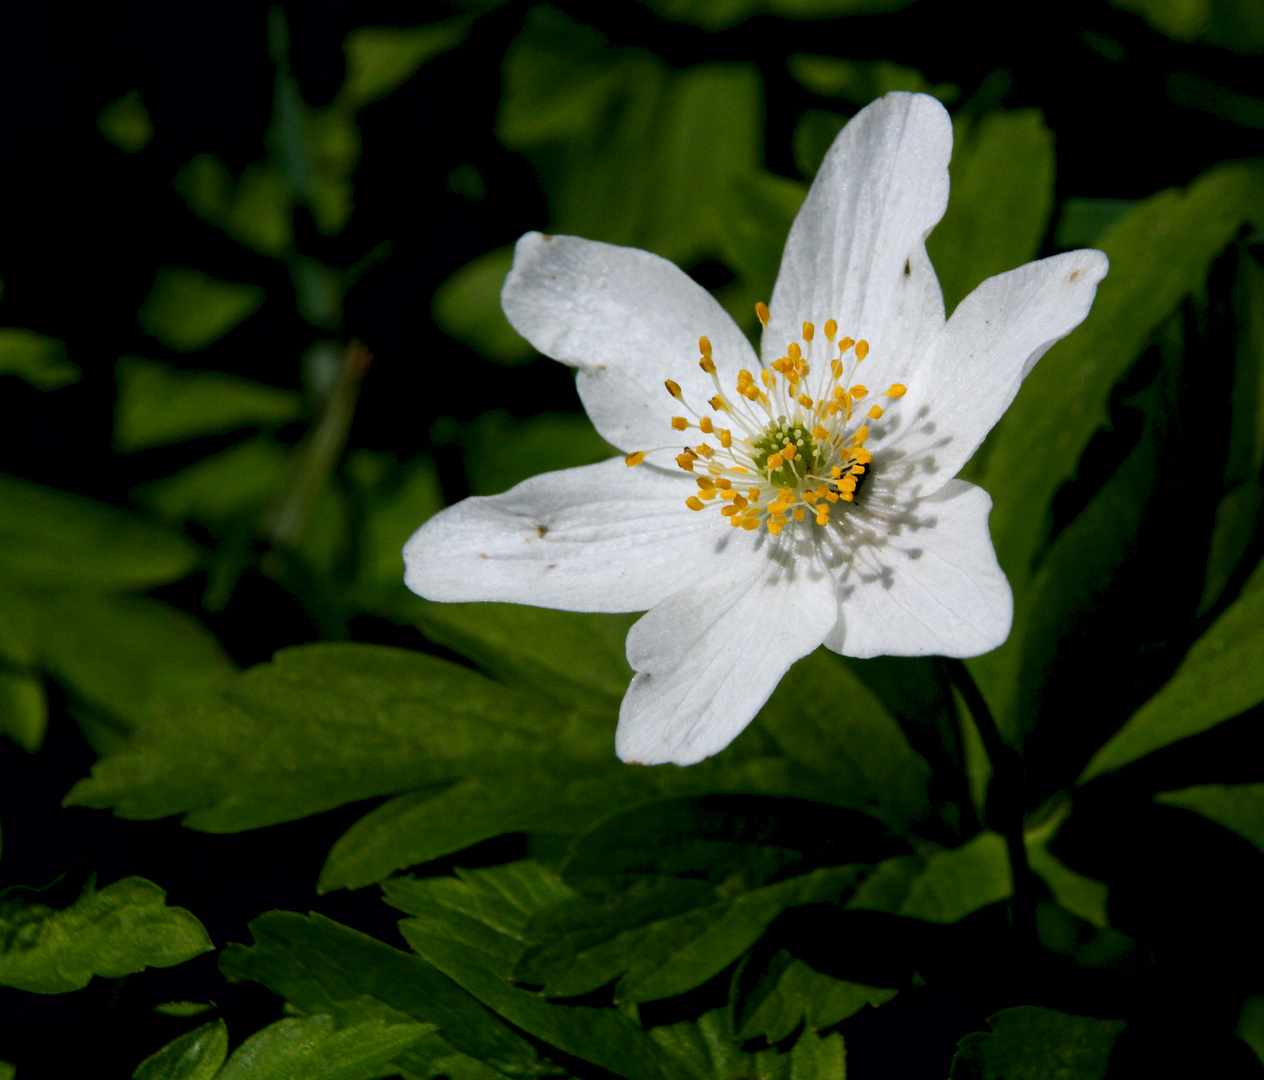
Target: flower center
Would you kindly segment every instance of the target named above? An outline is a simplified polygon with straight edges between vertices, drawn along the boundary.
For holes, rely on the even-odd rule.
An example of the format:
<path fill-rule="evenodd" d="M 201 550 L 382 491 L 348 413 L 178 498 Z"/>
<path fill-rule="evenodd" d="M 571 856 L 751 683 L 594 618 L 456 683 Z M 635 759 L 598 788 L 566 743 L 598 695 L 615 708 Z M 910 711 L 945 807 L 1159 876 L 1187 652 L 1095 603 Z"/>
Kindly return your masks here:
<path fill-rule="evenodd" d="M 868 389 L 852 380 L 870 348 L 866 341 L 844 337 L 835 342 L 837 324 L 832 318 L 823 326 L 832 356 L 826 369 L 812 379 L 811 353 L 816 330 L 812 323 L 803 323 L 803 346 L 793 341 L 783 356 L 759 372 L 759 379 L 744 369 L 739 372 L 734 393 L 726 393 L 717 376 L 710 340 L 700 338 L 700 367 L 712 377 L 717 392 L 700 411 L 687 402 L 679 385 L 668 379 L 665 389 L 693 415 L 672 417 L 671 426 L 677 432 L 696 430 L 716 440 L 685 447 L 675 456 L 678 467 L 695 475 L 698 491 L 684 500 L 692 510 L 701 511 L 712 505 L 735 526 L 751 531 L 764 524 L 774 537 L 790 522 L 814 521 L 817 526 L 828 526 L 837 504 L 852 502 L 873 457 L 864 445 L 874 424 L 883 419 L 886 409 L 876 404 L 864 411 Z M 651 451 L 635 451 L 625 459 L 629 466 L 639 465 Z M 895 383 L 882 396 L 897 401 L 907 389 Z M 766 328 L 768 308 L 758 303 L 755 310 Z"/>

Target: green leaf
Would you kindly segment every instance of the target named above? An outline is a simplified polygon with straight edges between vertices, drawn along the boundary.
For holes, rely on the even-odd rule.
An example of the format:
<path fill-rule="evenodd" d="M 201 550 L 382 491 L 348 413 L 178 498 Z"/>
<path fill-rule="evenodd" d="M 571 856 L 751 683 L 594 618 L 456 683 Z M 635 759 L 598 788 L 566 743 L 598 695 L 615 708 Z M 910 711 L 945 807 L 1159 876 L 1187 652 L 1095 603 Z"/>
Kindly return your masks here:
<path fill-rule="evenodd" d="M 637 1024 L 616 1010 L 549 1004 L 533 993 L 517 988 L 506 978 L 525 943 L 520 937 L 527 913 L 567 895 L 559 880 L 534 865 L 520 863 L 485 871 L 461 873 L 461 880 L 429 879 L 414 882 L 394 881 L 386 885 L 387 900 L 408 910 L 425 911 L 426 918 L 415 916 L 400 923 L 401 932 L 415 952 L 513 1025 L 563 1050 L 633 1080 L 662 1080 L 656 1057 Z"/>
<path fill-rule="evenodd" d="M 1048 228 L 1054 202 L 1054 138 L 1037 109 L 991 112 L 971 126 L 961 119 L 955 124 L 954 147 L 950 169 L 951 195 L 946 215 L 927 239 L 927 248 L 944 293 L 945 305 L 949 312 L 983 280 L 1036 258 Z"/>
<path fill-rule="evenodd" d="M 213 371 L 181 371 L 141 357 L 124 357 L 117 367 L 119 390 L 116 404 L 114 446 L 124 453 L 249 427 L 277 427 L 300 418 L 303 401 L 298 393 Z"/>
<path fill-rule="evenodd" d="M 178 352 L 194 352 L 216 341 L 258 309 L 263 302 L 264 292 L 260 286 L 220 281 L 199 270 L 177 267 L 164 267 L 158 271 L 150 293 L 137 314 L 142 329 L 154 339 Z"/>
<path fill-rule="evenodd" d="M 174 523 L 192 521 L 221 526 L 230 519 L 252 515 L 273 501 L 285 477 L 289 457 L 284 446 L 267 437 L 259 437 L 239 443 L 219 453 L 208 456 L 178 472 L 137 489 L 134 495 L 140 503 L 162 519 Z"/>
<path fill-rule="evenodd" d="M 581 414 L 561 413 L 543 413 L 520 421 L 502 410 L 492 410 L 482 414 L 463 430 L 459 438 L 465 451 L 465 462 L 471 493 L 477 495 L 497 494 L 540 472 L 598 463 L 619 452 L 599 436 L 587 417 Z"/>
<path fill-rule="evenodd" d="M 992 1032 L 969 1034 L 962 1039 L 952 1065 L 951 1080 L 1101 1080 L 1105 1077 L 1110 1051 L 1125 1022 L 1074 1015 L 1036 1006 L 1020 1006 L 1003 1010 L 987 1018 Z"/>
<path fill-rule="evenodd" d="M 15 375 L 41 391 L 50 391 L 77 382 L 81 376 L 81 370 L 67 359 L 65 347 L 61 341 L 24 329 L 0 328 L 0 376 Z"/>
<path fill-rule="evenodd" d="M 537 355 L 533 347 L 511 327 L 501 308 L 500 293 L 513 260 L 513 248 L 504 247 L 478 257 L 460 268 L 435 291 L 432 306 L 432 315 L 437 325 L 448 335 L 494 361 L 513 366 L 529 362 Z"/>
<path fill-rule="evenodd" d="M 218 1076 L 218 1080 L 367 1080 L 398 1075 L 399 1069 L 390 1061 L 406 1051 L 433 1027 L 412 1022 L 394 1023 L 373 1019 L 338 1030 L 332 1017 L 318 1015 L 277 1021 L 252 1036 L 235 1051 Z"/>
<path fill-rule="evenodd" d="M 29 753 L 33 753 L 40 748 L 47 728 L 48 708 L 42 681 L 33 675 L 0 669 L 0 735 L 7 736 Z"/>
<path fill-rule="evenodd" d="M 253 946 L 229 945 L 221 955 L 220 968 L 230 981 L 259 981 L 300 1011 L 310 1014 L 336 1014 L 341 1006 L 358 1001 L 358 1013 L 369 1016 L 367 1006 L 377 1002 L 383 1018 L 403 1014 L 418 1022 L 438 1025 L 441 1042 L 431 1037 L 425 1057 L 431 1060 L 445 1043 L 449 1054 L 467 1055 L 515 1078 L 536 1075 L 552 1071 L 539 1062 L 534 1046 L 442 974 L 422 960 L 319 915 L 307 917 L 287 912 L 272 912 L 256 918 L 249 926 L 256 942 Z M 399 1060 L 402 1067 L 432 1075 L 424 1060 L 415 1063 L 406 1051 Z"/>
<path fill-rule="evenodd" d="M 931 94 L 948 106 L 960 98 L 960 88 L 953 84 L 931 84 L 921 72 L 887 60 L 859 61 L 829 56 L 798 53 L 790 56 L 787 66 L 791 75 L 802 87 L 817 95 L 842 99 L 860 107 L 894 90 Z"/>
<path fill-rule="evenodd" d="M 671 1080 L 749 1080 L 752 1076 L 765 1080 L 845 1080 L 845 1044 L 840 1033 L 822 1037 L 812 1030 L 803 1031 L 787 1054 L 770 1048 L 753 1054 L 745 1052 L 732 1029 L 727 1009 L 721 1008 L 705 1014 L 697 1020 L 652 1028 L 649 1034 L 664 1058 L 663 1073 Z"/>
<path fill-rule="evenodd" d="M 971 468 L 971 477 L 987 489 L 995 501 L 989 525 L 1000 561 L 1015 591 L 1015 625 L 1023 626 L 1031 600 L 1029 585 L 1048 531 L 1047 512 L 1056 491 L 1071 478 L 1093 433 L 1107 422 L 1109 394 L 1160 326 L 1204 280 L 1212 260 L 1237 233 L 1246 213 L 1258 203 L 1262 174 L 1247 164 L 1216 167 L 1183 191 L 1165 191 L 1137 205 L 1102 238 L 1101 247 L 1111 259 L 1111 272 L 1100 287 L 1090 316 L 1069 339 L 1054 347 L 1036 366 L 985 446 L 982 468 Z M 1023 635 L 1016 631 L 1005 646 L 970 663 L 998 715 L 1013 716 Z"/>
<path fill-rule="evenodd" d="M 358 27 L 349 33 L 343 44 L 347 65 L 347 77 L 339 94 L 353 107 L 358 108 L 388 95 L 408 81 L 428 60 L 459 45 L 469 31 L 469 20 L 453 19 L 421 27 Z"/>
<path fill-rule="evenodd" d="M 1264 995 L 1255 995 L 1247 998 L 1243 1004 L 1237 1023 L 1235 1034 L 1250 1046 L 1264 1065 Z"/>
<path fill-rule="evenodd" d="M 15 1080 L 16 1074 L 16 1066 L 0 1059 L 0 1080 Z"/>
<path fill-rule="evenodd" d="M 633 673 L 625 658 L 624 641 L 635 616 L 574 613 L 507 604 L 441 604 L 418 601 L 414 606 L 416 624 L 430 639 L 472 659 L 489 674 L 502 681 L 529 688 L 561 704 L 615 709 L 625 693 Z"/>
<path fill-rule="evenodd" d="M 133 1073 L 133 1080 L 214 1080 L 228 1053 L 228 1032 L 223 1020 L 216 1020 L 185 1033 L 172 1041 L 142 1062 Z"/>
<path fill-rule="evenodd" d="M 125 750 L 96 762 L 91 778 L 79 782 L 67 797 L 68 804 L 115 808 L 119 816 L 148 819 L 184 812 L 189 827 L 212 832 L 231 832 L 295 819 L 364 798 L 448 783 L 474 771 L 506 771 L 559 757 L 604 760 L 609 757 L 609 732 L 577 715 L 559 715 L 546 702 L 505 687 L 456 664 L 402 650 L 364 645 L 315 645 L 280 651 L 271 662 L 250 669 L 229 685 L 220 698 L 171 710 L 163 724 L 139 728 Z"/>
<path fill-rule="evenodd" d="M 1158 749 L 1208 729 L 1264 701 L 1264 563 L 1253 574 L 1239 597 L 1192 646 L 1171 680 L 1130 718 L 1121 730 L 1095 754 L 1081 776 L 1080 783 L 1118 769 Z"/>
<path fill-rule="evenodd" d="M 738 1034 L 742 1040 L 763 1036 L 771 1045 L 787 1038 L 802 1024 L 813 1031 L 829 1028 L 858 1013 L 866 1006 L 877 1007 L 896 997 L 898 990 L 868 986 L 837 979 L 819 972 L 782 948 L 758 972 L 750 973 L 740 968 L 734 984 L 733 1007 L 739 1019 Z M 741 987 L 749 979 L 749 988 Z"/>
<path fill-rule="evenodd" d="M 952 924 L 975 911 L 1008 898 L 1012 893 L 1012 878 L 1004 838 L 995 832 L 985 831 L 958 848 L 936 851 L 926 857 L 925 868 L 913 881 L 898 913 L 903 916 L 934 923 Z"/>
<path fill-rule="evenodd" d="M 1190 810 L 1233 832 L 1264 852 L 1264 783 L 1233 785 L 1200 785 L 1173 791 L 1161 792 L 1155 795 L 1155 801 Z"/>
<path fill-rule="evenodd" d="M 59 911 L 37 901 L 38 893 L 15 886 L 0 892 L 0 985 L 43 994 L 63 993 L 84 988 L 95 974 L 114 979 L 152 967 L 170 967 L 214 948 L 200 922 L 184 908 L 165 906 L 165 892 L 141 877 L 127 877 L 98 891 L 90 883 L 72 905 Z"/>
<path fill-rule="evenodd" d="M 1073 871 L 1058 859 L 1048 848 L 1062 822 L 1061 817 L 1055 815 L 1035 829 L 1028 829 L 1024 834 L 1025 847 L 1029 866 L 1047 885 L 1055 900 L 1068 911 L 1103 929 L 1109 926 L 1106 908 L 1108 885 Z"/>
<path fill-rule="evenodd" d="M 1063 250 L 1095 246 L 1114 224 L 1134 208 L 1137 200 L 1084 198 L 1068 198 L 1062 203 L 1054 235 L 1054 245 Z"/>
<path fill-rule="evenodd" d="M 154 133 L 153 123 L 138 90 L 132 89 L 109 104 L 97 116 L 97 126 L 103 138 L 126 153 L 134 154 L 144 149 L 152 140 Z"/>
<path fill-rule="evenodd" d="M 827 110 L 811 109 L 805 111 L 796 124 L 792 139 L 793 154 L 796 166 L 801 174 L 810 179 L 815 176 L 828 150 L 848 119 L 844 115 Z"/>
<path fill-rule="evenodd" d="M 0 475 L 0 575 L 34 585 L 68 586 L 120 590 L 151 587 L 179 579 L 192 570 L 199 558 L 196 548 L 182 538 L 114 508 L 73 494 L 43 488 L 13 477 Z"/>
<path fill-rule="evenodd" d="M 236 179 L 222 161 L 209 154 L 198 154 L 174 176 L 174 185 L 197 216 L 221 229 L 234 239 L 254 250 L 273 257 L 284 256 L 293 246 L 292 223 L 293 197 L 285 176 L 275 163 L 259 163 L 248 165 Z"/>

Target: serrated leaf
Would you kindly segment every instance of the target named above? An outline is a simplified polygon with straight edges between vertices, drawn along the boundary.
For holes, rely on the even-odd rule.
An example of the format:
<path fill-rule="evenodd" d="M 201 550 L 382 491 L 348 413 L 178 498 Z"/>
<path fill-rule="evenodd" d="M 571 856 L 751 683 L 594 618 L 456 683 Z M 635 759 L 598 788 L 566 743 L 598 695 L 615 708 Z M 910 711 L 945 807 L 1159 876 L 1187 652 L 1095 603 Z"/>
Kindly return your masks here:
<path fill-rule="evenodd" d="M 610 752 L 608 731 L 576 714 L 561 714 L 540 699 L 509 689 L 463 667 L 432 657 L 384 647 L 330 644 L 282 650 L 270 663 L 256 666 L 231 682 L 220 697 L 170 710 L 163 724 L 138 730 L 125 750 L 96 762 L 91 778 L 79 782 L 67 797 L 68 804 L 114 808 L 120 816 L 146 819 L 184 812 L 188 826 L 211 832 L 231 832 L 294 819 L 364 798 L 452 782 L 474 771 L 501 771 L 554 757 L 606 760 Z"/>
<path fill-rule="evenodd" d="M 927 856 L 924 869 L 914 878 L 898 913 L 903 916 L 934 923 L 952 924 L 975 911 L 1008 898 L 1012 893 L 1012 877 L 1004 838 L 995 832 L 985 831 L 958 848 L 936 851 Z"/>
<path fill-rule="evenodd" d="M 183 1034 L 144 1060 L 133 1073 L 133 1080 L 214 1080 L 228 1053 L 228 1033 L 224 1020 L 215 1020 Z"/>
<path fill-rule="evenodd" d="M 1229 785 L 1200 785 L 1178 790 L 1161 792 L 1155 795 L 1156 801 L 1192 811 L 1237 834 L 1264 852 L 1264 783 Z"/>
<path fill-rule="evenodd" d="M 553 1072 L 539 1061 L 533 1046 L 453 982 L 420 959 L 316 914 L 306 918 L 295 913 L 273 912 L 256 918 L 249 926 L 256 942 L 253 946 L 229 945 L 221 955 L 220 968 L 230 981 L 260 981 L 299 1010 L 312 1015 L 336 1013 L 340 1005 L 357 1001 L 358 1015 L 367 1017 L 367 1002 L 379 1002 L 386 1018 L 401 1013 L 421 1023 L 435 1023 L 450 1053 L 462 1054 L 510 1076 L 525 1077 Z M 427 1063 L 441 1046 L 432 1036 L 422 1060 L 414 1062 L 408 1052 L 401 1056 L 400 1065 L 430 1075 Z"/>
<path fill-rule="evenodd" d="M 0 328 L 0 376 L 15 375 L 39 390 L 50 391 L 77 382 L 81 376 L 81 370 L 67 359 L 65 346 L 61 341 L 26 329 Z"/>
<path fill-rule="evenodd" d="M 1121 730 L 1095 754 L 1081 776 L 1080 783 L 1118 769 L 1158 749 L 1208 729 L 1264 701 L 1264 565 L 1259 566 L 1237 599 L 1191 647 L 1171 680 L 1130 718 Z"/>
<path fill-rule="evenodd" d="M 197 549 L 183 538 L 107 505 L 68 493 L 47 489 L 13 477 L 0 475 L 0 576 L 33 585 L 118 590 L 146 588 L 177 580 L 192 570 L 199 560 Z"/>
<path fill-rule="evenodd" d="M 205 347 L 220 338 L 254 312 L 263 303 L 264 291 L 260 286 L 221 281 L 199 270 L 180 267 L 164 267 L 158 271 L 150 293 L 139 310 L 138 317 L 142 329 L 154 339 L 178 352 L 192 352 Z"/>
<path fill-rule="evenodd" d="M 927 249 L 943 290 L 946 309 L 951 313 L 960 301 L 985 279 L 1035 259 L 1049 226 L 1054 200 L 1054 138 L 1038 109 L 990 112 L 972 126 L 960 121 L 955 124 L 953 153 L 950 167 L 951 195 L 946 214 L 927 239 Z"/>
<path fill-rule="evenodd" d="M 170 967 L 214 948 L 201 923 L 186 909 L 165 906 L 165 892 L 141 877 L 127 877 L 98 891 L 90 884 L 72 905 L 59 911 L 37 901 L 30 891 L 12 887 L 0 893 L 0 984 L 41 994 L 63 993 L 85 987 L 94 975 L 116 978 L 152 967 Z"/>
<path fill-rule="evenodd" d="M 282 1019 L 251 1036 L 236 1050 L 218 1075 L 218 1080 L 370 1080 L 397 1075 L 400 1069 L 390 1060 L 403 1054 L 433 1027 L 415 1023 L 389 1023 L 376 1019 L 337 1029 L 333 1017 L 317 1015 Z"/>
<path fill-rule="evenodd" d="M 301 394 L 215 371 L 182 371 L 136 356 L 121 359 L 117 368 L 119 391 L 116 403 L 114 446 L 124 453 L 254 426 L 272 428 L 293 421 L 302 414 Z"/>
<path fill-rule="evenodd" d="M 952 1080 L 1104 1080 L 1112 1046 L 1125 1025 L 1124 1021 L 1074 1015 L 1036 1006 L 1020 1006 L 1003 1010 L 987 1018 L 992 1032 L 968 1034 L 961 1041 L 950 1072 Z"/>
<path fill-rule="evenodd" d="M 732 1029 L 727 1010 L 722 1008 L 705 1014 L 697 1020 L 652 1028 L 649 1034 L 663 1057 L 663 1073 L 671 1080 L 748 1080 L 754 1076 L 764 1080 L 845 1080 L 845 1044 L 839 1032 L 823 1037 L 812 1030 L 803 1031 L 787 1054 L 770 1048 L 753 1054 L 745 1052 Z"/>

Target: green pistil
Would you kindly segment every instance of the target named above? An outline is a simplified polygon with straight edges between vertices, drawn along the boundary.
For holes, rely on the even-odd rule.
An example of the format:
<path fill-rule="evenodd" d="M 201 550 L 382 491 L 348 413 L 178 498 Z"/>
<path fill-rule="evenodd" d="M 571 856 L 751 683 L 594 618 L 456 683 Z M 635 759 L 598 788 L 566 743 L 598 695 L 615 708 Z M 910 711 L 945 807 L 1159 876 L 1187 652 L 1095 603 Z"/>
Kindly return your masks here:
<path fill-rule="evenodd" d="M 797 488 L 807 473 L 816 469 L 819 465 L 817 445 L 809 430 L 801 423 L 788 423 L 782 417 L 767 427 L 763 435 L 753 442 L 754 464 L 765 476 L 774 488 Z M 771 455 L 781 453 L 787 442 L 794 444 L 796 456 L 777 469 L 769 470 L 766 462 Z"/>

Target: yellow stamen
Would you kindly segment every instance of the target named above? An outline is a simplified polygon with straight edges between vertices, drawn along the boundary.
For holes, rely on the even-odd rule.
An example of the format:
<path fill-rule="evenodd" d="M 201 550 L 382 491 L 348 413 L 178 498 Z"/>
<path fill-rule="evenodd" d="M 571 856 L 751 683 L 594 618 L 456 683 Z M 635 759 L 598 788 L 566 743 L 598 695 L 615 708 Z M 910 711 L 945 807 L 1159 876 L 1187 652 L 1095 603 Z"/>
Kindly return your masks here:
<path fill-rule="evenodd" d="M 741 521 L 741 527 L 747 531 L 751 531 L 759 527 L 759 518 L 751 517 L 747 517 Z"/>
<path fill-rule="evenodd" d="M 822 526 L 827 525 L 830 519 L 826 508 L 821 508 L 818 513 L 815 520 L 817 525 Z"/>
<path fill-rule="evenodd" d="M 796 447 L 791 443 L 787 442 L 781 451 L 781 455 L 786 461 L 793 460 L 796 455 Z"/>
<path fill-rule="evenodd" d="M 857 400 L 863 399 L 867 394 L 868 392 L 866 387 L 858 384 L 850 388 L 850 395 Z"/>
<path fill-rule="evenodd" d="M 755 488 L 752 488 L 748 490 L 749 499 L 753 502 L 758 500 L 760 493 L 759 489 Z"/>
<path fill-rule="evenodd" d="M 840 353 L 844 353 L 855 344 L 854 339 L 847 337 L 843 337 L 838 343 Z"/>
<path fill-rule="evenodd" d="M 724 478 L 716 479 L 716 486 L 723 490 L 727 490 L 731 488 L 731 481 Z"/>
<path fill-rule="evenodd" d="M 717 411 L 726 411 L 723 400 L 720 395 L 715 395 L 708 402 L 711 408 Z"/>
<path fill-rule="evenodd" d="M 676 457 L 676 461 L 679 467 L 686 471 L 692 472 L 696 456 L 691 454 L 682 453 Z"/>
<path fill-rule="evenodd" d="M 732 439 L 731 432 L 727 429 L 721 429 L 719 432 L 721 446 L 726 449 L 730 448 Z"/>
<path fill-rule="evenodd" d="M 805 408 L 812 408 L 814 404 L 814 400 L 806 394 L 800 394 L 796 400 Z"/>
<path fill-rule="evenodd" d="M 680 386 L 674 381 L 669 379 L 665 381 L 665 386 L 669 393 L 675 398 L 679 400 L 682 398 L 682 392 Z"/>
<path fill-rule="evenodd" d="M 884 410 L 876 404 L 870 408 L 867 415 L 872 419 L 879 419 L 884 415 Z"/>
<path fill-rule="evenodd" d="M 828 438 L 830 432 L 825 428 L 819 425 L 812 430 L 812 434 L 814 438 L 820 440 Z"/>
<path fill-rule="evenodd" d="M 625 463 L 629 468 L 640 464 L 644 461 L 646 454 L 644 451 L 637 451 L 627 455 L 625 459 Z"/>
<path fill-rule="evenodd" d="M 797 343 L 791 343 L 787 350 L 789 359 L 793 361 L 798 361 L 802 355 L 801 350 Z"/>
<path fill-rule="evenodd" d="M 804 510 L 801 508 L 796 508 L 793 513 L 793 517 L 794 521 L 799 522 L 804 520 Z"/>
<path fill-rule="evenodd" d="M 758 318 L 763 327 L 766 328 L 770 317 L 768 307 L 762 302 L 755 303 L 755 310 Z"/>
<path fill-rule="evenodd" d="M 673 429 L 681 431 L 686 430 L 689 425 L 686 417 L 673 417 L 671 420 L 671 425 Z"/>
<path fill-rule="evenodd" d="M 861 426 L 854 434 L 851 446 L 858 447 L 869 437 L 869 428 L 866 426 Z"/>
<path fill-rule="evenodd" d="M 894 399 L 904 396 L 908 389 L 903 385 L 898 383 L 892 385 L 886 393 L 886 396 Z"/>
<path fill-rule="evenodd" d="M 707 336 L 701 336 L 699 340 L 699 349 L 703 357 L 708 358 L 712 357 L 712 345 Z"/>
<path fill-rule="evenodd" d="M 767 458 L 766 467 L 771 470 L 779 469 L 784 463 L 784 459 L 781 454 L 774 453 Z"/>
<path fill-rule="evenodd" d="M 700 366 L 707 374 L 714 375 L 716 372 L 716 367 L 710 356 L 703 356 L 700 361 Z"/>
<path fill-rule="evenodd" d="M 699 488 L 704 489 L 712 488 L 715 486 L 715 482 L 710 476 L 699 476 L 696 481 Z"/>
<path fill-rule="evenodd" d="M 824 326 L 824 332 L 827 339 L 833 341 L 834 337 L 837 332 L 837 323 L 833 318 L 827 320 Z"/>
<path fill-rule="evenodd" d="M 708 417 L 702 417 L 699 423 L 699 427 L 702 432 L 708 434 L 713 433 L 714 429 L 712 420 Z"/>
<path fill-rule="evenodd" d="M 810 322 L 804 322 L 802 336 L 805 341 L 811 342 L 814 337 L 814 325 Z"/>
<path fill-rule="evenodd" d="M 691 496 L 686 499 L 686 504 L 691 510 L 700 511 L 705 508 L 703 503 L 697 496 Z"/>
<path fill-rule="evenodd" d="M 767 509 L 770 514 L 779 515 L 785 513 L 789 508 L 787 503 L 780 500 L 775 500 L 769 504 Z"/>
<path fill-rule="evenodd" d="M 862 339 L 855 344 L 855 350 L 858 361 L 863 361 L 868 354 L 869 350 L 869 345 L 866 340 Z"/>

